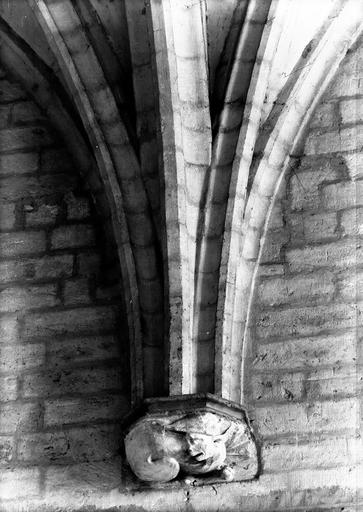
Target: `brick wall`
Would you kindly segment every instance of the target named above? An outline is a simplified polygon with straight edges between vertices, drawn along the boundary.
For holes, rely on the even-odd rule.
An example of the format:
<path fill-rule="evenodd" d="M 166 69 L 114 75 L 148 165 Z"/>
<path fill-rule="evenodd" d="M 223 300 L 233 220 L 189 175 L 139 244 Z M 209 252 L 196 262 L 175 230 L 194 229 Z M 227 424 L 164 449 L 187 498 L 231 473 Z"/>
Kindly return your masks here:
<path fill-rule="evenodd" d="M 290 171 L 281 187 L 270 221 L 264 248 L 256 293 L 254 321 L 252 327 L 253 344 L 248 383 L 254 424 L 260 438 L 263 473 L 285 481 L 286 473 L 290 474 L 288 491 L 295 506 L 301 506 L 305 510 L 313 510 L 322 505 L 352 505 L 363 499 L 362 483 L 358 484 L 360 491 L 354 492 L 356 482 L 355 466 L 363 461 L 360 440 L 360 400 L 362 395 L 361 340 L 359 333 L 362 323 L 362 276 L 363 254 L 361 245 L 363 201 L 362 145 L 363 141 L 363 86 L 359 78 L 362 67 L 362 44 L 360 50 L 350 51 L 336 78 L 316 111 L 308 132 L 304 148 L 293 160 Z M 297 500 L 302 482 L 307 493 Z M 356 510 L 363 510 L 362 502 Z"/>
<path fill-rule="evenodd" d="M 85 191 L 70 157 L 36 106 L 10 77 L 1 71 L 0 84 L 0 501 L 19 504 L 55 485 L 52 475 L 60 468 L 72 468 L 73 464 L 112 460 L 119 453 L 121 441 L 119 420 L 128 408 L 128 363 L 125 355 L 126 335 L 122 318 L 121 301 L 116 283 L 119 276 L 116 269 L 104 266 L 117 258 L 107 245 L 107 261 L 103 249 L 102 226 L 92 206 L 89 193 Z"/>

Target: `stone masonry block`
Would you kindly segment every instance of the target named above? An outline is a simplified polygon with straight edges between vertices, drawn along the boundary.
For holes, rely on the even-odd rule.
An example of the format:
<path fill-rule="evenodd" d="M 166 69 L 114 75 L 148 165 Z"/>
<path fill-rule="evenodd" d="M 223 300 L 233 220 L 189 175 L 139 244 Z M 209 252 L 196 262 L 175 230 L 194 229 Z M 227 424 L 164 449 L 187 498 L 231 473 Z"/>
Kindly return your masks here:
<path fill-rule="evenodd" d="M 3 284 L 15 281 L 34 281 L 46 279 L 56 279 L 64 277 L 69 277 L 72 275 L 73 267 L 73 255 L 60 255 L 58 256 L 44 256 L 40 258 L 21 258 L 23 259 L 0 262 L 0 283 Z"/>
<path fill-rule="evenodd" d="M 306 155 L 315 155 L 360 149 L 363 144 L 363 125 L 356 125 L 356 126 L 334 131 L 318 134 L 313 132 L 309 134 L 306 141 L 304 150 Z"/>
<path fill-rule="evenodd" d="M 93 252 L 88 251 L 77 255 L 77 260 L 78 276 L 87 276 L 91 275 L 98 274 L 100 270 L 100 266 L 101 262 L 99 253 Z"/>
<path fill-rule="evenodd" d="M 270 402 L 290 402 L 300 400 L 302 399 L 304 392 L 303 381 L 304 383 L 303 373 L 296 372 L 296 373 L 274 375 L 270 374 L 264 374 L 253 375 L 251 379 L 251 397 L 253 401 Z"/>
<path fill-rule="evenodd" d="M 36 313 L 29 313 L 25 319 L 23 335 L 24 339 L 45 338 L 57 336 L 65 336 L 87 334 L 91 333 L 96 334 L 100 331 L 111 330 L 115 328 L 117 322 L 118 316 L 115 308 L 103 306 L 105 307 L 93 307 L 72 309 L 68 309 L 61 311 L 56 311 L 48 312 L 47 315 Z"/>
<path fill-rule="evenodd" d="M 62 461 L 67 462 L 78 462 L 104 460 L 118 454 L 122 440 L 121 429 L 120 425 L 101 425 L 91 428 L 71 429 L 39 434 L 31 434 L 23 435 L 18 444 L 17 457 L 20 461 L 37 463 L 41 462 L 45 463 Z"/>
<path fill-rule="evenodd" d="M 71 338 L 64 340 L 53 340 L 51 344 L 47 345 L 47 360 L 49 365 L 53 365 L 57 367 L 67 366 L 71 363 L 78 363 L 91 362 L 103 360 L 116 360 L 120 361 L 120 349 L 118 340 L 111 334 L 106 336 L 94 336 Z"/>
<path fill-rule="evenodd" d="M 348 170 L 349 175 L 352 180 L 357 179 L 363 178 L 363 152 L 355 152 L 353 153 L 344 154 L 343 157 Z"/>
<path fill-rule="evenodd" d="M 312 337 L 292 339 L 281 342 L 277 342 L 258 345 L 252 365 L 257 370 L 297 369 L 312 368 L 321 366 L 350 365 L 354 363 L 357 352 L 355 331 L 349 331 L 339 335 L 324 335 L 317 337 Z"/>
<path fill-rule="evenodd" d="M 44 307 L 52 307 L 58 305 L 60 302 L 57 296 L 57 288 L 54 284 L 50 285 L 23 287 L 6 288 L 0 291 L 0 313 L 7 312 L 23 311 L 29 309 L 36 309 Z"/>
<path fill-rule="evenodd" d="M 0 345 L 0 372 L 10 372 L 15 374 L 27 370 L 38 367 L 43 365 L 45 360 L 45 348 L 44 344 L 24 344 L 20 345 Z"/>
<path fill-rule="evenodd" d="M 42 413 L 39 404 L 27 402 L 28 403 L 22 403 L 17 401 L 15 402 L 9 402 L 5 404 L 2 404 L 0 416 L 0 434 L 9 434 L 35 431 L 39 429 L 41 422 Z"/>
<path fill-rule="evenodd" d="M 59 196 L 65 193 L 74 185 L 75 181 L 74 176 L 62 174 L 58 174 L 54 175 L 48 175 L 37 177 L 6 177 L 1 181 L 0 196 L 1 201 L 14 201 L 23 200 L 28 202 L 32 201 L 39 204 L 43 202 L 45 197 Z"/>
<path fill-rule="evenodd" d="M 0 436 L 0 467 L 7 464 L 12 461 L 15 450 L 15 442 L 14 437 L 8 436 Z"/>
<path fill-rule="evenodd" d="M 95 235 L 93 226 L 80 224 L 81 225 L 76 225 L 64 226 L 57 228 L 52 232 L 51 239 L 51 249 L 68 249 L 93 246 L 95 243 Z"/>
<path fill-rule="evenodd" d="M 13 229 L 15 225 L 16 217 L 15 209 L 15 205 L 14 203 L 11 203 L 7 204 L 1 204 L 0 207 L 0 230 L 3 231 L 7 231 Z"/>
<path fill-rule="evenodd" d="M 6 402 L 14 400 L 17 398 L 17 378 L 14 376 L 4 376 L 0 377 L 0 402 Z"/>
<path fill-rule="evenodd" d="M 71 394 L 96 393 L 108 390 L 120 390 L 122 386 L 121 379 L 121 368 L 93 368 L 69 368 L 53 369 L 49 372 L 45 373 L 29 373 L 23 376 L 23 395 L 25 398 L 58 396 Z"/>
<path fill-rule="evenodd" d="M 25 123 L 36 122 L 40 122 L 46 120 L 37 106 L 33 101 L 25 101 L 23 102 L 17 103 L 13 105 L 11 120 L 14 125 L 20 125 Z"/>
<path fill-rule="evenodd" d="M 317 274 L 305 276 L 298 276 L 291 278 L 280 278 L 265 280 L 259 285 L 258 294 L 260 303 L 265 305 L 272 306 L 283 304 L 293 304 L 299 303 L 304 304 L 308 301 L 313 300 L 323 300 L 324 302 L 333 296 L 335 289 L 333 279 L 333 275 L 329 272 L 321 272 Z"/>
<path fill-rule="evenodd" d="M 11 176 L 34 172 L 38 169 L 39 157 L 38 152 L 18 153 L 5 155 L 1 155 L 0 162 L 0 175 L 7 175 Z"/>
<path fill-rule="evenodd" d="M 257 321 L 256 332 L 257 336 L 261 339 L 267 339 L 270 337 L 287 337 L 296 336 L 313 335 L 330 330 L 349 328 L 353 328 L 357 323 L 357 310 L 355 306 L 351 304 L 334 304 L 326 306 L 303 307 L 281 311 L 266 311 L 260 314 Z"/>
<path fill-rule="evenodd" d="M 361 98 L 359 99 L 355 98 L 353 99 L 348 99 L 340 101 L 340 113 L 343 124 L 363 122 L 363 99 Z"/>
<path fill-rule="evenodd" d="M 255 413 L 256 421 L 259 427 L 259 431 L 262 436 L 271 436 L 287 434 L 330 432 L 354 428 L 356 424 L 358 401 L 357 399 L 344 399 L 346 400 L 315 402 L 312 404 L 298 404 L 278 405 L 260 408 L 256 409 Z"/>
<path fill-rule="evenodd" d="M 40 156 L 40 171 L 42 174 L 55 173 L 65 173 L 72 172 L 74 166 L 71 157 L 65 148 L 42 148 Z"/>
<path fill-rule="evenodd" d="M 314 369 L 306 374 L 306 378 L 305 387 L 307 399 L 311 401 L 324 398 L 330 398 L 354 396 L 357 394 L 357 383 L 362 376 L 358 371 L 356 365 L 345 367 L 339 366 L 328 369 Z"/>
<path fill-rule="evenodd" d="M 290 249 L 286 251 L 286 259 L 291 272 L 302 271 L 308 271 L 315 270 L 321 267 L 336 268 L 344 268 L 353 266 L 362 261 L 363 255 L 362 248 L 353 240 L 350 241 L 346 240 L 344 242 L 323 244 L 315 246 L 308 246 L 301 248 Z"/>
<path fill-rule="evenodd" d="M 53 138 L 50 134 L 49 131 L 42 127 L 26 127 L 22 128 L 3 129 L 0 134 L 0 151 L 28 150 L 33 150 L 33 149 L 51 145 L 53 142 Z"/>
<path fill-rule="evenodd" d="M 15 83 L 13 83 L 5 79 L 0 79 L 0 103 L 8 103 L 17 101 L 22 100 L 26 98 L 26 94 L 21 86 Z"/>
<path fill-rule="evenodd" d="M 65 305 L 75 305 L 80 304 L 87 305 L 92 303 L 92 299 L 90 293 L 90 283 L 88 279 L 74 279 L 65 281 L 63 291 L 63 297 Z"/>
<path fill-rule="evenodd" d="M 90 216 L 90 203 L 87 197 L 78 197 L 71 193 L 65 197 L 65 199 L 67 210 L 67 218 L 70 220 L 84 220 Z"/>
<path fill-rule="evenodd" d="M 37 231 L 25 232 L 21 232 L 0 234 L 0 258 L 24 255 L 34 253 L 40 253 L 45 251 L 46 243 L 45 233 L 42 231 Z"/>
<path fill-rule="evenodd" d="M 322 204 L 325 208 L 337 210 L 363 205 L 363 179 L 362 181 L 344 182 L 327 185 L 322 189 Z"/>
<path fill-rule="evenodd" d="M 345 273 L 339 277 L 338 288 L 341 296 L 343 300 L 353 302 L 362 297 L 363 293 L 363 273 L 362 269 L 353 269 L 349 272 Z"/>
<path fill-rule="evenodd" d="M 320 103 L 316 109 L 313 115 L 310 126 L 312 128 L 328 128 L 334 126 L 335 108 L 335 102 L 327 102 L 325 103 Z"/>
<path fill-rule="evenodd" d="M 18 341 L 18 328 L 19 330 L 18 320 L 16 315 L 8 315 L 0 317 L 0 343 L 12 343 Z"/>
<path fill-rule="evenodd" d="M 36 496 L 40 496 L 41 488 L 40 468 L 10 468 L 1 472 L 0 479 L 0 495 L 3 500 L 11 500 L 28 499 Z"/>
<path fill-rule="evenodd" d="M 29 205 L 25 205 L 25 222 L 27 227 L 39 227 L 43 226 L 54 225 L 56 221 L 57 217 L 59 213 L 59 206 L 56 204 L 41 204 L 36 206 Z"/>
<path fill-rule="evenodd" d="M 337 237 L 338 235 L 337 231 L 338 221 L 336 212 L 313 213 L 305 212 L 289 215 L 289 221 L 291 233 L 291 240 L 295 241 L 316 242 L 328 238 Z"/>
<path fill-rule="evenodd" d="M 266 443 L 262 448 L 262 458 L 263 470 L 267 472 L 301 469 L 312 469 L 330 467 L 333 461 L 338 466 L 343 465 L 346 461 L 348 456 L 347 443 L 346 438 L 334 437 L 306 443 L 288 443 Z"/>
<path fill-rule="evenodd" d="M 80 423 L 85 422 L 89 424 L 99 420 L 119 420 L 128 412 L 129 408 L 128 399 L 124 396 L 116 396 L 98 397 L 70 398 L 45 401 L 45 426 L 63 425 L 73 423 Z"/>

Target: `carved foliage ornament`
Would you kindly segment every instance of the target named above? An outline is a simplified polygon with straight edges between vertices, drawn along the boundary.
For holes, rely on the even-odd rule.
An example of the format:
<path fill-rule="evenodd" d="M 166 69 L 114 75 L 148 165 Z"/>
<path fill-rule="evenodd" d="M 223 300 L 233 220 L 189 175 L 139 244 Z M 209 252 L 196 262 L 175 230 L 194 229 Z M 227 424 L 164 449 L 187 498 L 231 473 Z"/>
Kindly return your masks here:
<path fill-rule="evenodd" d="M 145 401 L 146 413 L 130 425 L 125 436 L 125 450 L 127 461 L 133 473 L 142 481 L 158 483 L 168 482 L 182 476 L 187 483 L 192 479 L 194 483 L 203 483 L 206 477 L 213 480 L 247 480 L 255 477 L 258 471 L 257 452 L 256 446 L 245 411 L 241 407 L 216 398 L 211 395 L 187 395 L 187 396 L 164 399 L 153 399 Z"/>

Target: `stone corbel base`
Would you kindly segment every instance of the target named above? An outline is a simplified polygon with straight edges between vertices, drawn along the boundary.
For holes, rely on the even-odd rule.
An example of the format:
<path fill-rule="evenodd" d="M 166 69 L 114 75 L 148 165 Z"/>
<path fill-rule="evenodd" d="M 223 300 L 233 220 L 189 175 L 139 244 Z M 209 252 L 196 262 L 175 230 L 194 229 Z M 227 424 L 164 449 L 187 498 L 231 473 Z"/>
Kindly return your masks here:
<path fill-rule="evenodd" d="M 151 483 L 163 483 L 179 480 L 196 485 L 221 481 L 243 481 L 253 479 L 258 474 L 258 461 L 256 444 L 245 409 L 241 406 L 208 394 L 197 394 L 163 398 L 147 399 L 139 409 L 130 417 L 124 440 L 126 459 L 133 473 L 139 481 Z"/>

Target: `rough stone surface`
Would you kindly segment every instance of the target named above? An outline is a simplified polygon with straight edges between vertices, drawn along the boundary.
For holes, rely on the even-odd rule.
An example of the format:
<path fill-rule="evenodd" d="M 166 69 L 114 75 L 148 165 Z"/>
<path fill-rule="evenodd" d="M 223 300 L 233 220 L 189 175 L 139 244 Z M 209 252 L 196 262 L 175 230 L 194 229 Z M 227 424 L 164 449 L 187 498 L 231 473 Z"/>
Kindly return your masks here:
<path fill-rule="evenodd" d="M 36 106 L 10 77 L 0 81 L 0 101 L 6 101 L 6 109 L 0 108 L 0 294 L 0 511 L 12 503 L 20 504 L 40 496 L 44 485 L 43 474 L 50 465 L 105 461 L 119 455 L 122 441 L 119 420 L 128 410 L 127 369 L 123 345 L 116 327 L 123 314 L 120 302 L 120 288 L 108 294 L 107 273 L 100 271 L 104 256 L 98 234 L 101 223 L 91 206 L 91 199 L 75 170 L 71 158 L 42 116 Z M 110 251 L 109 258 L 117 258 Z"/>

